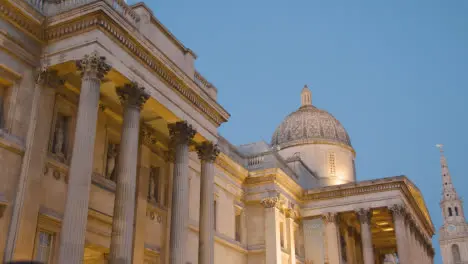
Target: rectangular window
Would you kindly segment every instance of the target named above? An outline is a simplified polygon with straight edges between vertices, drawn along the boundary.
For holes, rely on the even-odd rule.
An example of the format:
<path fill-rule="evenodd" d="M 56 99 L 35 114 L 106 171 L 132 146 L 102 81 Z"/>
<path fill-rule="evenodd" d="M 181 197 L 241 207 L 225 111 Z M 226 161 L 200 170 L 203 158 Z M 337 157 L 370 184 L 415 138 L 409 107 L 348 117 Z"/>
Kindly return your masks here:
<path fill-rule="evenodd" d="M 236 241 L 241 242 L 241 212 L 240 212 L 236 214 L 235 219 L 235 237 Z"/>
<path fill-rule="evenodd" d="M 283 222 L 280 222 L 280 240 L 281 248 L 285 248 L 284 233 L 284 226 Z"/>
<path fill-rule="evenodd" d="M 54 235 L 50 233 L 42 231 L 41 231 L 37 233 L 36 244 L 36 249 L 35 260 L 39 261 L 45 264 L 47 264 L 51 262 L 52 256 L 52 251 L 54 239 Z"/>
<path fill-rule="evenodd" d="M 214 219 L 213 223 L 214 225 L 214 229 L 216 232 L 217 228 L 217 202 L 218 201 L 214 200 L 213 206 L 214 208 L 213 207 L 214 212 L 213 210 Z"/>
<path fill-rule="evenodd" d="M 336 173 L 335 158 L 335 153 L 331 152 L 331 154 L 330 152 L 328 158 L 329 168 L 329 172 L 330 176 L 334 177 L 335 175 L 336 177 Z"/>

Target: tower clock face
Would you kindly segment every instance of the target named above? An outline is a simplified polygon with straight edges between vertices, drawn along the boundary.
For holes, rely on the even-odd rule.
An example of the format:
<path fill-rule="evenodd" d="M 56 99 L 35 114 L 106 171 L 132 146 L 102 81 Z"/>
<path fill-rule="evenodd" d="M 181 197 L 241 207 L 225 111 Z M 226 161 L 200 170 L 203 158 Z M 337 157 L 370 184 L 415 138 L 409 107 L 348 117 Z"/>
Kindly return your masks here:
<path fill-rule="evenodd" d="M 450 232 L 454 232 L 456 229 L 457 228 L 453 225 L 449 225 L 448 227 L 448 231 Z"/>

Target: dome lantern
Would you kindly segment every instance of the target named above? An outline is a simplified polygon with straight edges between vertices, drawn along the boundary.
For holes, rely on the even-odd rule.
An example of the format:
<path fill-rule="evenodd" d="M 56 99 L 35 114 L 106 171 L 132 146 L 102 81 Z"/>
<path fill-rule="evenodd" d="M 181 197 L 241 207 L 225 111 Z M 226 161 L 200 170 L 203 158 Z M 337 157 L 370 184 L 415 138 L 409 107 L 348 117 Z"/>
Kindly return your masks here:
<path fill-rule="evenodd" d="M 310 90 L 306 84 L 302 90 L 301 95 L 301 105 L 302 107 L 310 105 L 312 105 L 312 94 Z"/>

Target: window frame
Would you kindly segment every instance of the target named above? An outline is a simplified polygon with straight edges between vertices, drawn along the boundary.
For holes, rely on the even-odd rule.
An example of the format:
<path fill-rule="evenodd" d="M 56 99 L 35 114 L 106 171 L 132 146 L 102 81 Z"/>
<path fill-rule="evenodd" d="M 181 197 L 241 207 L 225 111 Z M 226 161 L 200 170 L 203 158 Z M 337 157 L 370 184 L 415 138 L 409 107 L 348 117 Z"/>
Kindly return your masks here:
<path fill-rule="evenodd" d="M 36 261 L 40 261 L 45 264 L 48 264 L 53 263 L 54 258 L 55 254 L 55 250 L 57 234 L 56 233 L 43 228 L 38 228 L 36 232 L 35 240 L 34 245 L 34 250 L 33 259 Z M 47 262 L 42 261 L 44 260 L 38 259 L 38 258 L 40 242 L 40 237 L 41 233 L 49 234 L 50 238 L 50 243 L 48 247 L 49 252 L 48 253 L 48 258 Z"/>

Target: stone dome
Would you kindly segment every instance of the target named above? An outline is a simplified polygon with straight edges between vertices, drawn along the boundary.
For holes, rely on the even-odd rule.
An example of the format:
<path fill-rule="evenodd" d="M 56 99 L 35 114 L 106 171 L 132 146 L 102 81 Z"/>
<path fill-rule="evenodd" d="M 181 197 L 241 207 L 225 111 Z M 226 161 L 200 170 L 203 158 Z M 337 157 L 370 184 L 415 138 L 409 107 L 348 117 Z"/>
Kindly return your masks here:
<path fill-rule="evenodd" d="M 308 87 L 306 85 L 301 92 L 301 98 L 302 104 L 300 108 L 286 117 L 282 123 L 278 126 L 273 135 L 271 143 L 272 146 L 277 146 L 281 148 L 297 145 L 319 143 L 328 143 L 343 144 L 352 148 L 349 135 L 339 121 L 326 111 L 319 109 L 312 105 L 311 98 L 311 93 Z"/>

